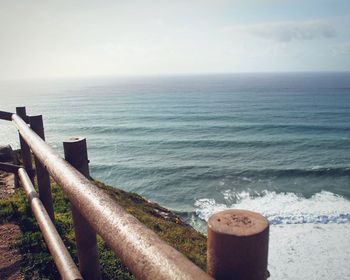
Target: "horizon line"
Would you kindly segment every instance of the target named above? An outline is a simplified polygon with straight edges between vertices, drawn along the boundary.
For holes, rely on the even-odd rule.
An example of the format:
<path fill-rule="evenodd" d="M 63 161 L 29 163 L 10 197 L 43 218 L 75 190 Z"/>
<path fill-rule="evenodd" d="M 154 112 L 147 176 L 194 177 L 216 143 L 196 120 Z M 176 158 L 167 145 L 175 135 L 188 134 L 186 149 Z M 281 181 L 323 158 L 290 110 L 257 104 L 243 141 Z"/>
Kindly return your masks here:
<path fill-rule="evenodd" d="M 341 70 L 337 71 L 331 70 L 326 71 L 324 70 L 317 71 L 311 70 L 305 70 L 301 71 L 243 71 L 221 72 L 185 72 L 163 73 L 153 73 L 147 74 L 143 73 L 135 74 L 101 74 L 89 75 L 57 76 L 35 77 L 21 77 L 0 79 L 0 82 L 30 81 L 41 81 L 45 80 L 49 81 L 62 80 L 71 80 L 88 79 L 95 78 L 93 79 L 114 78 L 146 78 L 169 77 L 175 77 L 198 76 L 207 76 L 211 75 L 215 76 L 222 75 L 242 75 L 273 74 L 336 74 L 350 74 L 350 70 Z"/>

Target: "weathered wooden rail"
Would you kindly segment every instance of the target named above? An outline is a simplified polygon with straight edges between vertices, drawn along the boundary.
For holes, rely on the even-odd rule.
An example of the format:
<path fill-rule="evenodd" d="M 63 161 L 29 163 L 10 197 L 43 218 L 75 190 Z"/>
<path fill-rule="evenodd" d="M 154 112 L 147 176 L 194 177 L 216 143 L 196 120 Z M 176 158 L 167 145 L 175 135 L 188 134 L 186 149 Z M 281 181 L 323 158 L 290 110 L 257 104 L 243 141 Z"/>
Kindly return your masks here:
<path fill-rule="evenodd" d="M 57 267 L 63 279 L 100 279 L 100 273 L 96 240 L 96 233 L 100 235 L 135 276 L 140 279 L 210 279 L 214 277 L 218 279 L 267 279 L 267 261 L 268 227 L 267 220 L 258 214 L 251 216 L 240 213 L 227 214 L 216 216 L 216 220 L 209 221 L 208 258 L 208 274 L 191 262 L 186 257 L 163 241 L 152 231 L 146 227 L 133 216 L 129 214 L 103 191 L 90 181 L 86 144 L 85 139 L 75 138 L 64 141 L 65 160 L 45 142 L 42 116 L 27 116 L 25 107 L 16 107 L 16 113 L 0 111 L 0 119 L 12 121 L 19 133 L 24 167 L 6 164 L 0 164 L 0 169 L 17 174 L 26 192 L 30 204 Z M 49 175 L 60 185 L 72 205 L 73 219 L 76 237 L 80 273 L 72 260 L 54 226 L 54 214 Z M 39 196 L 33 187 L 35 174 L 38 182 Z M 35 173 L 32 164 L 32 154 L 34 155 Z M 234 228 L 239 228 L 239 234 Z M 226 220 L 224 225 L 219 223 Z"/>

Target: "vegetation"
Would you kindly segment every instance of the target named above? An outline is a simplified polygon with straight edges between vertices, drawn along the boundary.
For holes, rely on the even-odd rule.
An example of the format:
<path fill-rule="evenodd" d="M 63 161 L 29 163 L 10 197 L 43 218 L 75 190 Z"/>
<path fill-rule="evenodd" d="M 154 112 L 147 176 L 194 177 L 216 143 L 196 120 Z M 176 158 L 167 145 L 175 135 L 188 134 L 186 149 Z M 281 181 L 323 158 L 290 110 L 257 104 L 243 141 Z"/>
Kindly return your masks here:
<path fill-rule="evenodd" d="M 106 185 L 100 182 L 94 181 L 98 186 L 103 189 L 118 203 L 148 227 L 158 234 L 165 241 L 188 257 L 192 261 L 205 270 L 206 268 L 206 237 L 196 231 L 190 226 L 185 223 L 177 216 L 168 210 L 154 203 L 149 202 L 142 197 L 136 194 L 126 192 Z M 22 230 L 23 234 L 18 242 L 18 247 L 24 256 L 23 265 L 22 269 L 25 275 L 26 279 L 59 279 L 59 275 L 43 239 L 40 231 L 26 199 L 23 189 L 19 189 L 14 195 L 6 199 L 0 200 L 0 222 L 13 221 L 18 222 Z M 70 209 L 70 203 L 56 183 L 52 182 L 52 191 L 54 200 L 56 227 L 73 258 L 77 263 L 77 258 L 74 233 Z M 121 262 L 108 247 L 108 245 L 98 236 L 99 253 L 103 279 L 135 279 L 125 266 Z"/>

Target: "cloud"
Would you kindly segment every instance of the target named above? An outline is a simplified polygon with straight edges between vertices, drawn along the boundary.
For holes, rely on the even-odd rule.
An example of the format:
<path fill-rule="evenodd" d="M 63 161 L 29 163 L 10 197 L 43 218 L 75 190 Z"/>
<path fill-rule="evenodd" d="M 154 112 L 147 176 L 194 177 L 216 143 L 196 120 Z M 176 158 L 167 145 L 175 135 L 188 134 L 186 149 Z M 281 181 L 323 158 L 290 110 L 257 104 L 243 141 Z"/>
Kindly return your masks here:
<path fill-rule="evenodd" d="M 345 43 L 334 46 L 332 50 L 332 54 L 336 56 L 339 55 L 343 56 L 347 56 L 350 55 L 350 42 L 346 43 Z"/>
<path fill-rule="evenodd" d="M 284 42 L 299 41 L 317 39 L 332 38 L 336 36 L 336 32 L 333 26 L 330 22 L 322 20 L 315 21 L 304 21 L 300 22 L 296 21 L 289 21 L 257 24 L 233 27 L 233 30 L 237 32 L 249 34 L 254 36 L 268 40 L 280 42 Z"/>

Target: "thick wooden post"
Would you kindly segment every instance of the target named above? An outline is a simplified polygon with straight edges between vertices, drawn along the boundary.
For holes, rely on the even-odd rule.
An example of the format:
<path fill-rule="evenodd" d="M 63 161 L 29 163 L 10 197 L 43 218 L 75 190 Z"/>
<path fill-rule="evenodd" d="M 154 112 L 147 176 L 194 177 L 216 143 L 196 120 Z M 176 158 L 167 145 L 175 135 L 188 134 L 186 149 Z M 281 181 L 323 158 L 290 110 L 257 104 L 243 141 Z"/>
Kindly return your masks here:
<path fill-rule="evenodd" d="M 207 253 L 208 259 L 208 273 L 216 279 L 220 280 L 224 279 L 251 280 L 266 280 L 268 276 L 267 266 L 268 256 L 269 224 L 266 218 L 259 214 L 254 212 L 242 210 L 233 209 L 220 212 L 213 215 L 208 222 L 208 249 Z"/>
<path fill-rule="evenodd" d="M 24 167 L 28 174 L 33 184 L 34 184 L 34 170 L 33 172 L 31 153 L 30 149 L 28 145 L 22 137 L 23 136 L 19 135 L 20 145 L 21 149 L 22 159 Z M 29 124 L 29 119 L 27 115 L 26 114 L 26 108 L 24 107 L 16 107 L 16 114 L 20 116 L 25 122 Z"/>
<path fill-rule="evenodd" d="M 93 279 L 101 279 L 100 272 L 96 234 L 95 232 L 78 210 L 72 204 L 72 209 L 74 226 L 76 239 L 79 263 L 79 268 L 82 275 L 86 280 Z M 90 178 L 87 151 L 86 138 L 72 138 L 63 142 L 65 158 L 68 162 L 85 176 L 85 177 Z"/>
<path fill-rule="evenodd" d="M 43 165 L 36 156 L 34 156 L 36 171 L 36 175 L 38 186 L 39 193 L 39 197 L 43 204 L 52 221 L 54 221 L 54 213 L 53 202 L 52 198 L 50 182 L 50 178 L 49 174 Z M 45 140 L 43 121 L 42 115 L 35 116 L 30 116 L 29 119 L 32 130 L 40 137 Z"/>

